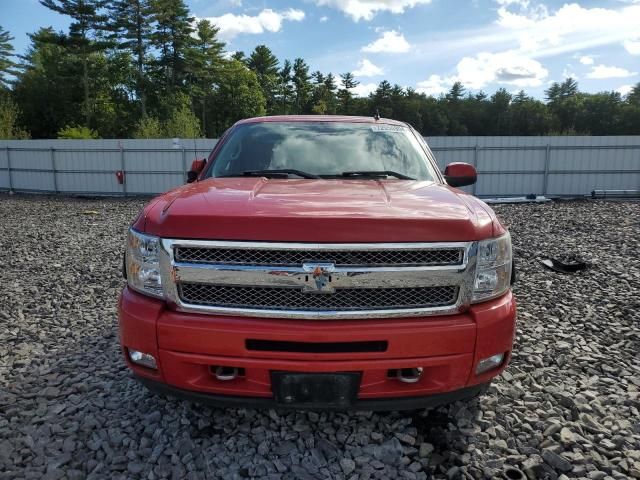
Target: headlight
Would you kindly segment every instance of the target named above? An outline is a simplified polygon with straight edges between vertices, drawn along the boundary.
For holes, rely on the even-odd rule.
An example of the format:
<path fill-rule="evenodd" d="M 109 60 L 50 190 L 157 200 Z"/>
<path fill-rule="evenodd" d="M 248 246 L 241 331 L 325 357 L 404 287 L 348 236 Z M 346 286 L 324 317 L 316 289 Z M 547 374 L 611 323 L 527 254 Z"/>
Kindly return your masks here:
<path fill-rule="evenodd" d="M 507 233 L 497 238 L 478 242 L 477 261 L 472 302 L 476 302 L 483 301 L 500 296 L 507 291 L 510 285 L 512 264 L 512 252 L 510 234 Z"/>
<path fill-rule="evenodd" d="M 163 298 L 163 293 L 160 270 L 159 259 L 159 253 L 160 239 L 157 237 L 143 234 L 129 228 L 127 240 L 126 257 L 126 268 L 128 285 L 133 289 L 141 293 L 159 298 Z"/>

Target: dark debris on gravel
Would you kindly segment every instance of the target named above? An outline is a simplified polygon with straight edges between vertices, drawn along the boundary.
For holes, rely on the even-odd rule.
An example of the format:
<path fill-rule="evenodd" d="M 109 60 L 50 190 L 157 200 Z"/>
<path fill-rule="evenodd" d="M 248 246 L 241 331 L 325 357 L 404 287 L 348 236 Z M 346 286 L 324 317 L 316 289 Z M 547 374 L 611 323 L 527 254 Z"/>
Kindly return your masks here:
<path fill-rule="evenodd" d="M 140 199 L 81 199 L 0 195 L 0 284 L 3 293 L 0 314 L 0 479 L 162 479 L 365 479 L 502 478 L 511 466 L 532 479 L 640 479 L 640 204 L 631 202 L 584 201 L 494 206 L 511 230 L 517 259 L 519 324 L 512 365 L 480 400 L 472 404 L 455 404 L 429 412 L 379 413 L 276 412 L 245 409 L 218 410 L 151 394 L 129 376 L 118 347 L 116 301 L 122 285 L 121 262 L 126 228 L 145 202 Z M 544 269 L 537 259 L 570 255 L 589 261 L 590 269 L 566 276 Z"/>

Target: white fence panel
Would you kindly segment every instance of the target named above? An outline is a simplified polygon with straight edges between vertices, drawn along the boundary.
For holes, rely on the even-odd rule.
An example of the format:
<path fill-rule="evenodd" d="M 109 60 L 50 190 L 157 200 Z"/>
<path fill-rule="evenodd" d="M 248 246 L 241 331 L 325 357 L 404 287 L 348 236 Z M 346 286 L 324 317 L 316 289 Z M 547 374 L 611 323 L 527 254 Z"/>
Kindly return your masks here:
<path fill-rule="evenodd" d="M 640 190 L 640 136 L 587 137 L 583 136 L 549 137 L 515 137 L 432 137 L 427 139 L 442 170 L 450 162 L 466 162 L 476 166 L 479 176 L 477 184 L 463 189 L 480 197 L 515 196 L 533 193 L 554 196 L 588 196 L 593 189 L 621 189 Z M 207 139 L 150 139 L 146 140 L 124 139 L 106 140 L 46 140 L 0 141 L 0 190 L 120 195 L 156 194 L 183 184 L 193 159 L 207 157 L 217 140 Z M 121 185 L 116 177 L 116 171 L 125 171 L 125 182 Z"/>

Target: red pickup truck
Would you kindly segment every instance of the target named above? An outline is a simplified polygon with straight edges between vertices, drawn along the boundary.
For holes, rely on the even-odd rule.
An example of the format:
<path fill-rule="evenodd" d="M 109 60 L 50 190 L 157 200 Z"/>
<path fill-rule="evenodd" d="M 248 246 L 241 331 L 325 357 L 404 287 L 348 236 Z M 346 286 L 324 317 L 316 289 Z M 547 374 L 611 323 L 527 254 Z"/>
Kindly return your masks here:
<path fill-rule="evenodd" d="M 220 405 L 237 406 L 382 410 L 422 408 L 476 396 L 507 366 L 513 342 L 517 309 L 510 288 L 513 278 L 511 236 L 485 203 L 456 188 L 476 182 L 476 171 L 470 164 L 452 163 L 440 174 L 430 148 L 409 124 L 380 118 L 324 116 L 276 116 L 239 121 L 221 137 L 207 160 L 194 160 L 188 183 L 153 199 L 129 228 L 125 258 L 126 285 L 119 301 L 120 340 L 126 362 L 140 381 L 154 391 Z"/>

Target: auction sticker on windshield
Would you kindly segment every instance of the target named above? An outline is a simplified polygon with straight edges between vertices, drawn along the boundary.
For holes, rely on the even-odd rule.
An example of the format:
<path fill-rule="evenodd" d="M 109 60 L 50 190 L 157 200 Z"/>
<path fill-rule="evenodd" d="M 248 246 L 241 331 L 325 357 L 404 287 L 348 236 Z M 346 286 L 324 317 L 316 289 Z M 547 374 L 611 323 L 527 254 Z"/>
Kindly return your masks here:
<path fill-rule="evenodd" d="M 401 126 L 387 125 L 375 125 L 371 127 L 372 131 L 381 132 L 402 132 L 406 129 L 405 128 Z"/>

